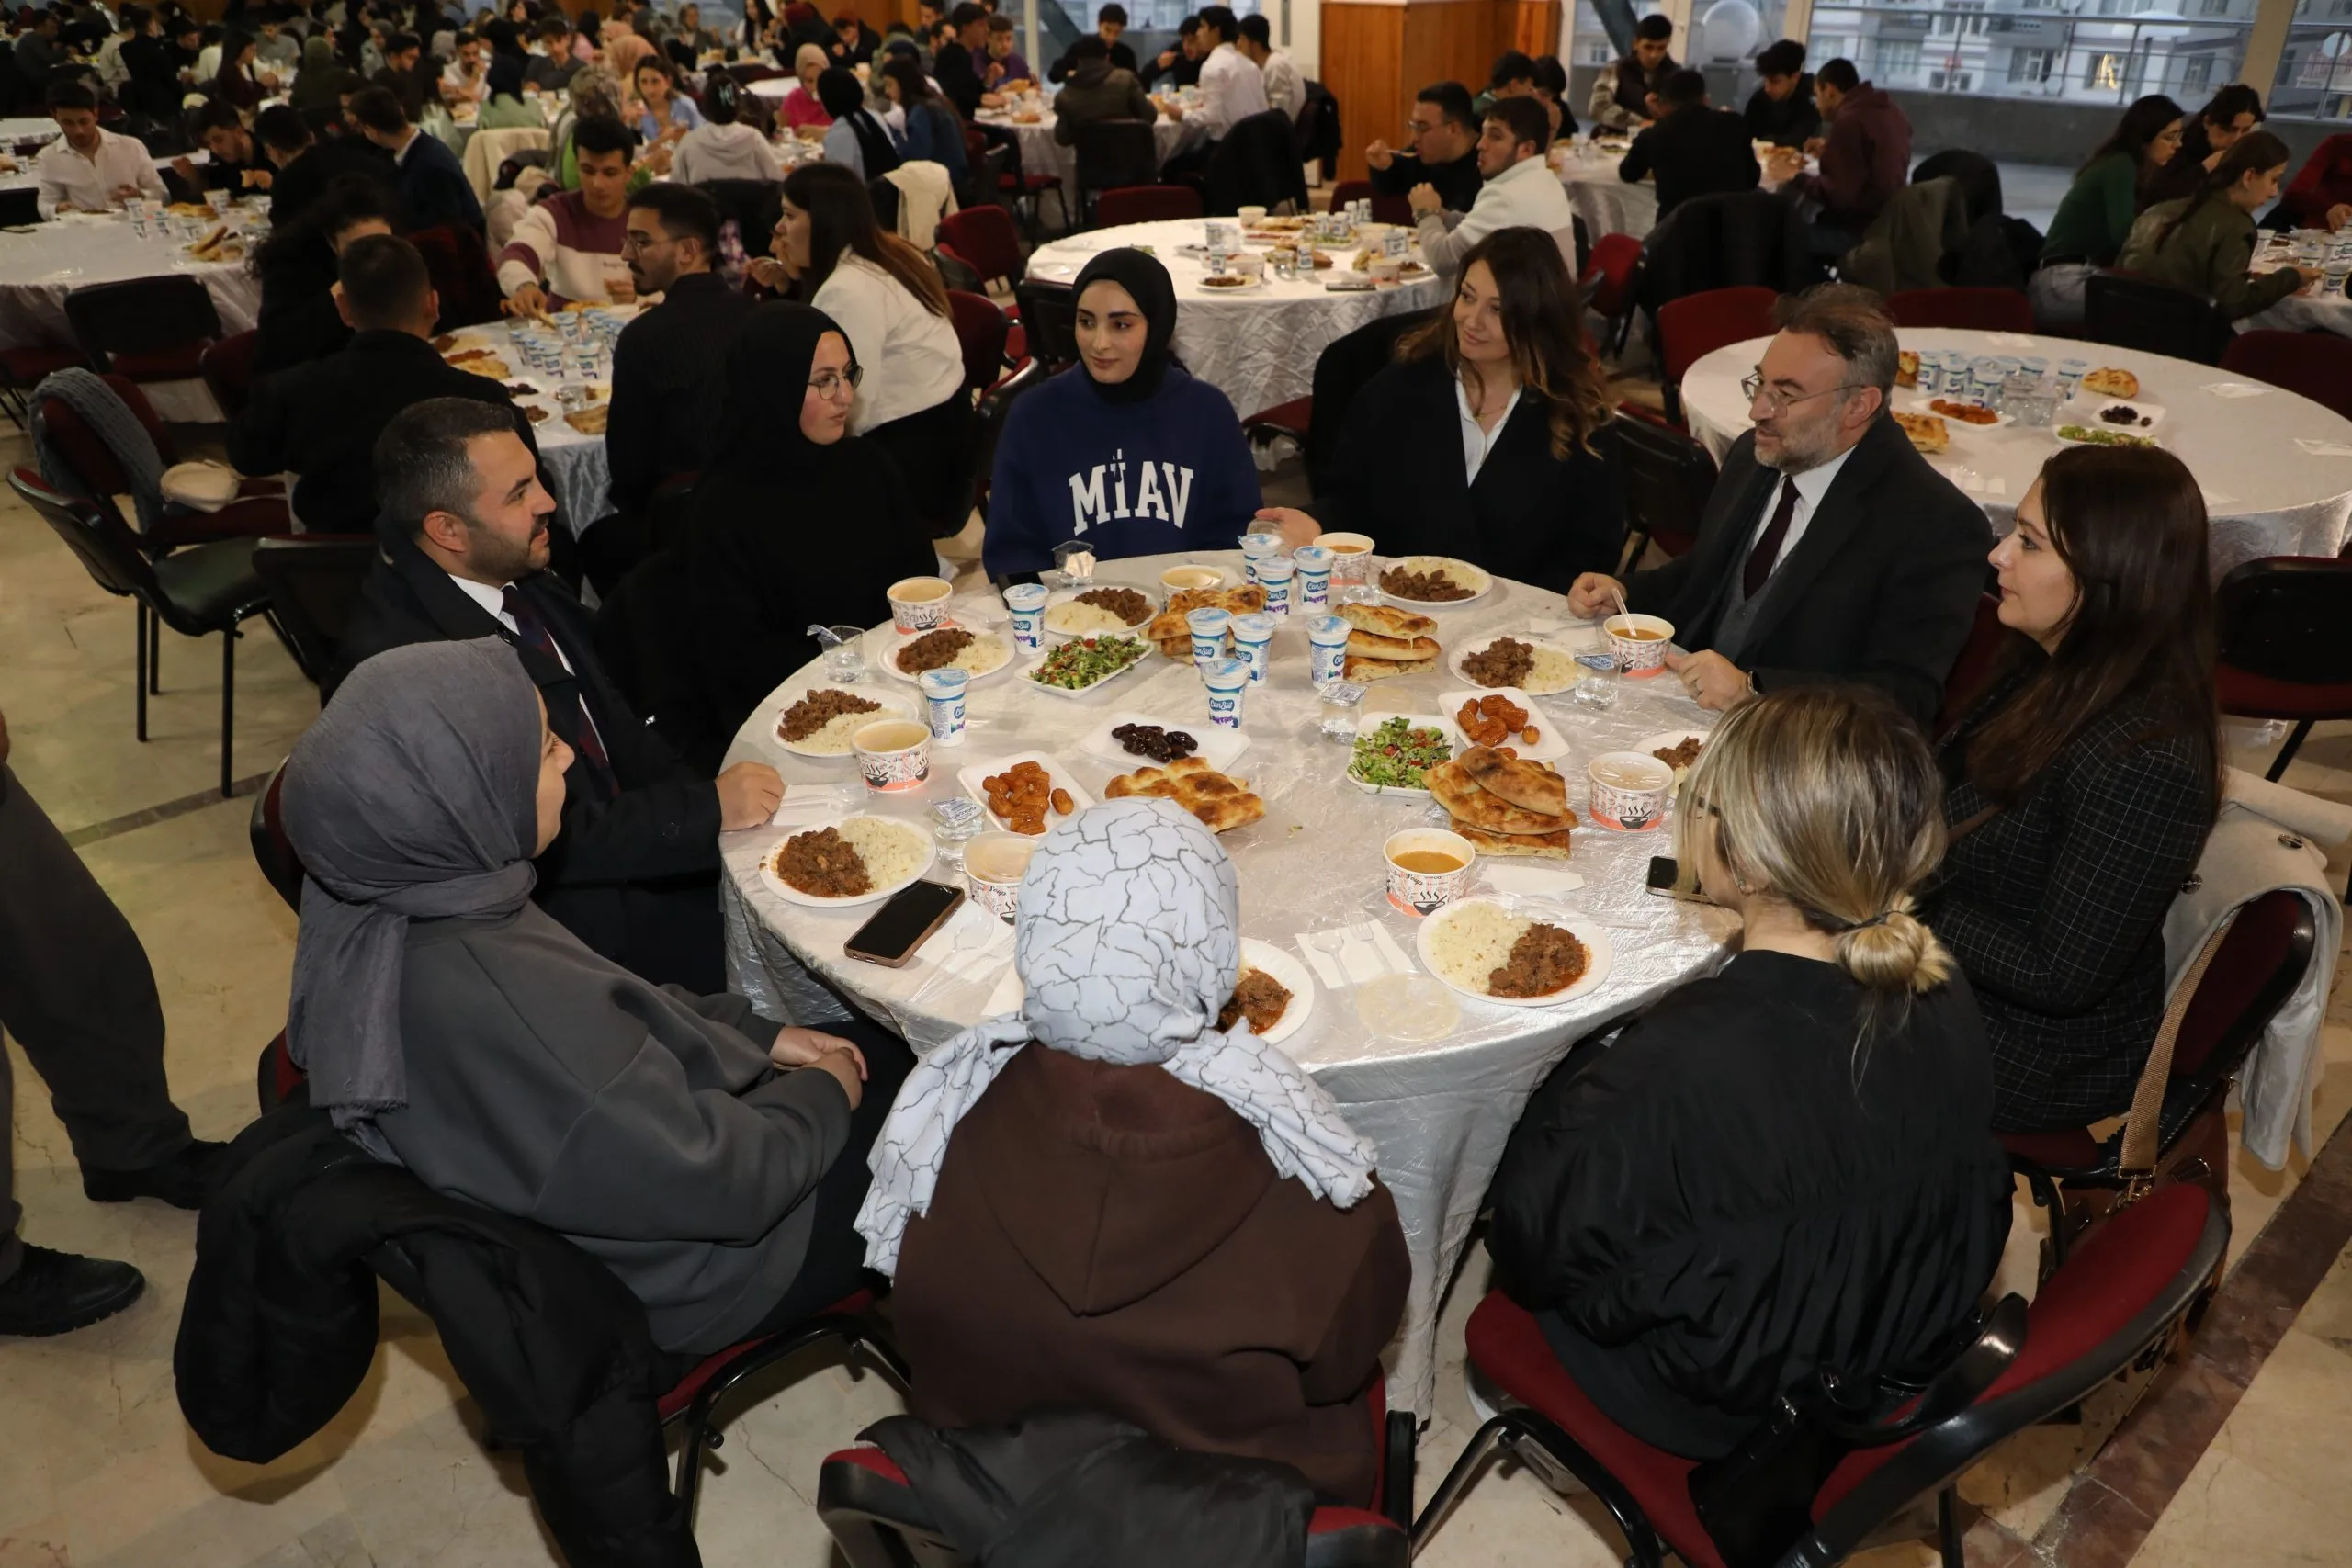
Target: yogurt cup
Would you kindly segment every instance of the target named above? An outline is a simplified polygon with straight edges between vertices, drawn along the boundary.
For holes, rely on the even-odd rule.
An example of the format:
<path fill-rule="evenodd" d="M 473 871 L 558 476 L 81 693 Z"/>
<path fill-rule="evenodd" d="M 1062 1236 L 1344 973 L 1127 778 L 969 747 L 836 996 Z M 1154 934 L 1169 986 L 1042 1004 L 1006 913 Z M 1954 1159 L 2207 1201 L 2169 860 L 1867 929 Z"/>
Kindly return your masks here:
<path fill-rule="evenodd" d="M 873 794 L 894 794 L 921 788 L 928 774 L 928 752 L 933 739 L 928 727 L 920 721 L 893 717 L 868 724 L 854 732 L 852 743 L 866 789 Z"/>
<path fill-rule="evenodd" d="M 1636 679 L 1654 677 L 1663 671 L 1666 653 L 1676 631 L 1672 624 L 1658 616 L 1636 614 L 1608 616 L 1602 626 L 1622 673 Z"/>
<path fill-rule="evenodd" d="M 933 742 L 943 746 L 961 745 L 966 738 L 967 672 L 960 669 L 937 668 L 922 671 L 917 681 L 926 703 L 928 722 Z"/>
<path fill-rule="evenodd" d="M 973 902 L 1009 925 L 1016 919 L 1019 887 L 1039 841 L 1035 837 L 1002 831 L 991 831 L 974 836 L 964 848 L 964 874 L 967 891 Z"/>
<path fill-rule="evenodd" d="M 1257 570 L 1260 561 L 1281 553 L 1283 540 L 1279 534 L 1269 532 L 1255 532 L 1242 535 L 1238 545 L 1243 554 L 1245 577 L 1254 583 L 1259 581 Z"/>
<path fill-rule="evenodd" d="M 895 629 L 901 633 L 928 631 L 947 624 L 952 585 L 945 579 L 933 576 L 921 576 L 899 580 L 886 591 L 892 611 Z"/>
<path fill-rule="evenodd" d="M 1044 616 L 1049 592 L 1041 584 L 1017 584 L 1003 590 L 1003 600 L 1010 615 L 1012 636 L 1016 649 L 1026 651 L 1036 651 L 1042 647 Z"/>
<path fill-rule="evenodd" d="M 1403 912 L 1418 919 L 1431 914 L 1463 896 L 1476 873 L 1476 848 L 1464 837 L 1446 829 L 1414 828 L 1391 835 L 1382 846 L 1388 902 Z M 1398 863 L 1398 856 L 1438 854 L 1460 863 L 1454 870 L 1441 872 L 1409 869 Z"/>
<path fill-rule="evenodd" d="M 1196 665 L 1203 666 L 1226 657 L 1227 637 L 1233 618 L 1230 612 L 1220 608 L 1209 607 L 1188 612 L 1186 618 L 1192 644 L 1192 656 Z"/>
<path fill-rule="evenodd" d="M 1319 545 L 1309 545 L 1294 551 L 1292 557 L 1295 571 L 1294 586 L 1294 608 L 1299 611 L 1319 613 L 1328 607 L 1334 557 L 1329 549 Z"/>
<path fill-rule="evenodd" d="M 1264 557 L 1253 563 L 1256 579 L 1265 596 L 1265 613 L 1279 618 L 1287 618 L 1293 607 L 1296 565 L 1288 555 Z"/>
<path fill-rule="evenodd" d="M 1319 688 L 1342 678 L 1348 641 L 1352 629 L 1345 620 L 1335 615 L 1324 615 L 1306 621 L 1310 657 L 1310 683 Z"/>
<path fill-rule="evenodd" d="M 1588 767 L 1590 793 L 1589 814 L 1600 826 L 1626 831 L 1645 831 L 1661 826 L 1674 788 L 1674 769 L 1657 759 L 1641 751 L 1606 752 L 1593 759 Z"/>
<path fill-rule="evenodd" d="M 1268 613 L 1250 613 L 1233 617 L 1230 629 L 1235 658 L 1250 666 L 1250 678 L 1252 683 L 1262 683 L 1268 677 L 1271 661 L 1272 643 L 1277 625 L 1275 617 Z"/>
<path fill-rule="evenodd" d="M 1202 662 L 1200 669 L 1206 690 L 1209 719 L 1213 726 L 1237 730 L 1241 728 L 1245 694 L 1251 678 L 1249 665 L 1239 659 L 1216 659 Z"/>

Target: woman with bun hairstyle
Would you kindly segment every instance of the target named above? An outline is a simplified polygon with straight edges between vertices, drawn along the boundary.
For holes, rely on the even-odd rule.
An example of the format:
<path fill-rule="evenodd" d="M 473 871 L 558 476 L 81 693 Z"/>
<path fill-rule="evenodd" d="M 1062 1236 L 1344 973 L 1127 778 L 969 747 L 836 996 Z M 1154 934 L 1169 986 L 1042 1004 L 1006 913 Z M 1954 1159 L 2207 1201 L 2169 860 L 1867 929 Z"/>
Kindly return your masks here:
<path fill-rule="evenodd" d="M 1951 842 L 1931 892 L 1928 917 L 1976 989 L 1992 1047 L 1997 1130 L 2016 1133 L 2078 1127 L 2128 1109 L 2165 1001 L 2165 914 L 2196 863 L 2218 811 L 2221 759 L 2206 513 L 2200 487 L 2178 458 L 2163 450 L 2084 446 L 2053 455 L 2018 507 L 2016 528 L 1994 550 L 2003 625 L 2018 634 L 1987 694 L 1940 746 Z"/>
<path fill-rule="evenodd" d="M 1938 863 L 1945 842 L 1940 787 L 1927 741 L 1884 698 L 1850 685 L 1777 690 L 1734 711 L 1713 733 L 1688 779 L 1676 823 L 1678 858 L 1705 896 L 1741 917 L 1739 952 L 1720 971 L 1671 992 L 1605 1044 L 1587 1043 L 1537 1089 L 1511 1138 L 1495 1183 L 1490 1250 L 1513 1297 L 1532 1312 L 1565 1368 L 1604 1415 L 1645 1442 L 1691 1460 L 1725 1455 L 1764 1418 L 1778 1393 L 1826 1367 L 1855 1382 L 1929 1366 L 1968 1325 L 1999 1260 L 2011 1218 L 2011 1175 L 1989 1128 L 1994 1089 L 1983 1024 L 1967 982 L 1913 908 L 1912 891 Z"/>

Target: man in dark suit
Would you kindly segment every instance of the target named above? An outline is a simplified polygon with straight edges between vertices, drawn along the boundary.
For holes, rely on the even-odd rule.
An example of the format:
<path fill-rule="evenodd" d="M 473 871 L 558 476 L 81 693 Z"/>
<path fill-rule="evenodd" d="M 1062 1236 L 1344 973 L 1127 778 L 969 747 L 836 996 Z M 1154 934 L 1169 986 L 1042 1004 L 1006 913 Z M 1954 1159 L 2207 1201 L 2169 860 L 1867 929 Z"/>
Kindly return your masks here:
<path fill-rule="evenodd" d="M 784 794 L 780 777 L 766 763 L 741 762 L 712 780 L 695 774 L 630 709 L 595 660 L 589 613 L 548 570 L 554 502 L 538 480 L 536 459 L 503 411 L 469 399 L 435 399 L 404 411 L 387 425 L 374 453 L 385 546 L 341 644 L 342 675 L 376 653 L 418 641 L 497 637 L 509 644 L 539 690 L 551 728 L 572 748 L 560 835 L 537 862 L 537 901 L 591 948 L 655 983 L 673 982 L 707 995 L 726 985 L 717 889 L 719 832 L 765 825 Z"/>
<path fill-rule="evenodd" d="M 724 354 L 755 301 L 712 269 L 718 257 L 719 210 L 709 196 L 690 186 L 658 182 L 629 197 L 623 252 L 639 299 L 659 296 L 662 302 L 631 321 L 616 341 L 606 442 L 612 501 L 623 514 L 640 516 L 662 483 L 701 469 L 711 457 L 718 419 Z"/>
<path fill-rule="evenodd" d="M 1711 107 L 1703 74 L 1684 67 L 1668 74 L 1657 92 L 1662 118 L 1636 134 L 1619 168 L 1620 179 L 1631 183 L 1655 175 L 1658 218 L 1662 220 L 1679 203 L 1692 197 L 1752 190 L 1759 183 L 1760 172 L 1745 122 L 1736 115 Z"/>
<path fill-rule="evenodd" d="M 1993 538 L 1982 511 L 1921 457 L 1886 412 L 1898 357 L 1894 327 L 1872 293 L 1851 286 L 1826 286 L 1781 301 L 1780 329 L 1748 383 L 1754 428 L 1733 446 L 1700 523 L 1698 544 L 1688 553 L 1621 585 L 1630 609 L 1670 620 L 1680 652 L 1668 655 L 1668 668 L 1702 707 L 1727 711 L 1758 693 L 1815 680 L 1852 680 L 1880 687 L 1925 727 L 1939 709 L 1945 678 L 1970 632 Z M 1570 589 L 1570 613 L 1588 618 L 1608 613 L 1616 583 L 1600 573 L 1584 573 Z"/>
<path fill-rule="evenodd" d="M 394 167 L 381 150 L 359 136 L 318 138 L 300 111 L 283 105 L 264 109 L 254 121 L 254 134 L 274 172 L 267 182 L 272 224 L 281 230 L 324 197 L 338 175 L 365 175 L 390 188 L 395 178 Z"/>
<path fill-rule="evenodd" d="M 398 189 L 414 227 L 419 229 L 462 222 L 480 232 L 485 227 L 481 207 L 454 152 L 407 118 L 390 91 L 372 86 L 353 96 L 350 115 L 366 139 L 390 154 Z"/>
<path fill-rule="evenodd" d="M 461 397 L 498 408 L 517 431 L 528 431 L 502 383 L 447 364 L 430 344 L 440 308 L 423 258 L 408 241 L 385 233 L 351 240 L 337 260 L 334 306 L 355 335 L 341 351 L 257 381 L 246 408 L 231 428 L 227 452 L 232 466 L 246 475 L 299 474 L 291 503 L 305 527 L 321 532 L 368 533 L 377 518 L 377 478 L 371 467 L 374 444 L 392 416 L 410 406 L 436 398 Z"/>

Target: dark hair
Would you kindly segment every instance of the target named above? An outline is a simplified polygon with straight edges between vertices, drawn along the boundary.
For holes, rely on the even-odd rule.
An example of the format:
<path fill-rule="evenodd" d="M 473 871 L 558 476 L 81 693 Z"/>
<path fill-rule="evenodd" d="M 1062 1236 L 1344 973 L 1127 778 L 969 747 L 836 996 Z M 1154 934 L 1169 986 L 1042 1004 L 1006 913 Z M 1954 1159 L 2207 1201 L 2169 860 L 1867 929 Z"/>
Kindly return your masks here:
<path fill-rule="evenodd" d="M 211 98 L 205 101 L 191 116 L 190 129 L 200 137 L 204 131 L 215 129 L 243 130 L 243 121 L 235 106 L 223 98 Z"/>
<path fill-rule="evenodd" d="M 433 284 L 423 256 L 409 241 L 393 235 L 368 235 L 354 241 L 343 250 L 337 263 L 337 282 L 354 328 L 360 331 L 396 329 L 409 325 L 423 312 Z"/>
<path fill-rule="evenodd" d="M 945 287 L 933 265 L 908 241 L 880 231 L 865 183 L 851 170 L 836 164 L 808 163 L 793 169 L 782 184 L 784 199 L 808 215 L 810 221 L 810 268 L 804 280 L 807 297 L 811 299 L 828 279 L 844 251 L 877 266 L 914 295 L 931 314 L 944 318 L 951 314 Z"/>
<path fill-rule="evenodd" d="M 1565 100 L 1570 84 L 1567 73 L 1558 56 L 1548 54 L 1535 58 L 1533 84 L 1539 94 L 1550 94 L 1555 99 Z"/>
<path fill-rule="evenodd" d="M 961 0 L 948 14 L 946 19 L 950 31 L 960 32 L 974 22 L 984 20 L 989 15 L 988 11 L 975 0 Z"/>
<path fill-rule="evenodd" d="M 2115 130 L 2093 150 L 2082 166 L 2086 167 L 2119 152 L 2129 156 L 2139 173 L 2153 141 L 2168 126 L 2181 118 L 2183 112 L 2175 101 L 2164 94 L 2140 97 L 2128 107 Z"/>
<path fill-rule="evenodd" d="M 481 40 L 472 29 L 461 29 L 453 34 L 453 50 L 469 43 L 476 43 Z"/>
<path fill-rule="evenodd" d="M 1534 76 L 1534 63 L 1531 57 L 1521 51 L 1514 50 L 1504 52 L 1497 59 L 1490 73 L 1489 89 L 1498 89 L 1513 82 L 1525 81 L 1532 83 Z"/>
<path fill-rule="evenodd" d="M 704 94 L 704 116 L 710 124 L 723 125 L 735 123 L 740 114 L 742 88 L 734 77 L 723 71 L 715 71 L 710 73 Z"/>
<path fill-rule="evenodd" d="M 1462 258 L 1459 276 L 1465 278 L 1473 265 L 1486 263 L 1500 297 L 1503 328 L 1521 388 L 1545 406 L 1554 458 L 1565 460 L 1579 448 L 1590 451 L 1593 434 L 1611 418 L 1607 378 L 1587 347 L 1582 330 L 1582 304 L 1555 240 L 1540 230 L 1511 226 L 1481 238 Z M 1450 308 L 1402 338 L 1396 355 L 1401 362 L 1440 358 L 1457 379 L 1464 372 Z"/>
<path fill-rule="evenodd" d="M 253 131 L 264 148 L 277 152 L 294 152 L 311 145 L 315 138 L 301 113 L 287 105 L 276 105 L 262 110 L 254 122 Z"/>
<path fill-rule="evenodd" d="M 1820 338 L 1831 353 L 1849 367 L 1850 378 L 1857 387 L 1874 387 L 1881 392 L 1883 406 L 1892 391 L 1899 359 L 1894 324 L 1879 295 L 1867 288 L 1850 284 L 1822 284 L 1797 295 L 1782 295 L 1774 307 L 1774 323 L 1780 332 Z"/>
<path fill-rule="evenodd" d="M 369 86 L 354 95 L 349 110 L 350 118 L 361 128 L 390 135 L 406 128 L 409 123 L 400 101 L 390 89 L 380 86 Z"/>
<path fill-rule="evenodd" d="M 82 80 L 70 78 L 51 83 L 43 94 L 43 105 L 52 110 L 59 109 L 94 111 L 97 108 L 97 97 Z"/>
<path fill-rule="evenodd" d="M 383 52 L 387 58 L 411 51 L 421 50 L 421 40 L 413 33 L 396 32 L 390 35 L 384 42 Z"/>
<path fill-rule="evenodd" d="M 1484 119 L 1504 123 L 1515 143 L 1532 143 L 1539 156 L 1548 148 L 1551 133 L 1548 115 L 1541 102 L 1530 97 L 1507 97 L 1494 100 L 1487 106 Z"/>
<path fill-rule="evenodd" d="M 989 22 L 989 31 L 992 34 L 1001 33 L 1010 34 L 1014 31 L 1014 25 L 1011 17 L 1001 13 L 991 12 Z"/>
<path fill-rule="evenodd" d="M 2251 114 L 2258 126 L 2267 118 L 2260 95 L 2255 87 L 2245 83 L 2233 82 L 2222 86 L 2198 113 L 2197 119 L 2200 124 L 2232 125 L 2240 114 Z"/>
<path fill-rule="evenodd" d="M 1199 14 L 1201 26 L 1216 33 L 1221 40 L 1230 41 L 1238 36 L 1238 22 L 1235 13 L 1228 6 L 1215 5 L 1203 7 Z"/>
<path fill-rule="evenodd" d="M 896 82 L 900 89 L 900 104 L 910 110 L 914 106 L 931 101 L 933 96 L 930 85 L 917 60 L 909 54 L 893 52 L 880 66 L 881 74 L 888 80 Z M 1089 35 L 1084 35 L 1077 41 L 1082 44 Z"/>
<path fill-rule="evenodd" d="M 468 518 L 479 481 L 467 447 L 472 440 L 502 434 L 516 434 L 513 407 L 469 398 L 442 397 L 415 403 L 395 414 L 377 439 L 371 457 L 381 525 L 399 528 L 412 538 L 421 536 L 425 516 L 437 510 Z"/>
<path fill-rule="evenodd" d="M 1271 28 L 1266 18 L 1260 13 L 1238 18 L 1238 26 L 1239 36 L 1261 46 L 1271 48 Z"/>
<path fill-rule="evenodd" d="M 1074 61 L 1104 60 L 1109 59 L 1109 46 L 1097 32 L 1081 35 L 1074 40 L 1068 56 Z"/>
<path fill-rule="evenodd" d="M 2044 464 L 2040 478 L 2049 537 L 2076 583 L 2077 599 L 2055 652 L 2045 659 L 2026 638 L 2016 639 L 2007 674 L 2024 667 L 2031 671 L 1967 742 L 1968 776 L 1994 800 L 2005 805 L 2018 797 L 2086 727 L 2122 701 L 2141 701 L 2152 709 L 2149 725 L 2131 743 L 2178 736 L 2190 742 L 2198 769 L 2218 786 L 2222 753 L 2214 680 L 2215 639 L 2206 509 L 2199 483 L 2177 457 L 2161 449 L 2085 446 L 2060 451 Z"/>
<path fill-rule="evenodd" d="M 379 219 L 397 232 L 406 225 L 392 188 L 368 174 L 351 172 L 335 176 L 322 194 L 293 220 L 272 228 L 247 263 L 256 276 L 278 272 L 281 262 L 306 251 L 331 250 L 334 235 L 366 220 Z"/>
<path fill-rule="evenodd" d="M 1096 19 L 1098 26 L 1105 21 L 1124 27 L 1128 24 L 1128 16 L 1124 6 L 1114 2 L 1103 5 L 1097 11 Z"/>
<path fill-rule="evenodd" d="M 1790 76 L 1801 74 L 1806 55 L 1806 46 L 1799 40 L 1784 39 L 1773 42 L 1758 52 L 1755 59 L 1755 68 L 1760 76 Z"/>
<path fill-rule="evenodd" d="M 2188 218 L 2210 201 L 2225 195 L 2245 173 L 2258 173 L 2284 165 L 2291 160 L 2291 152 L 2278 136 L 2256 130 L 2239 138 L 2201 178 L 2193 196 L 2156 233 L 2151 249 L 2159 251 Z"/>
<path fill-rule="evenodd" d="M 1177 30 L 1181 37 L 1188 37 L 1199 30 L 1203 23 L 1202 18 L 1197 13 L 1186 16 L 1180 20 Z"/>
<path fill-rule="evenodd" d="M 572 143 L 575 153 L 622 153 L 625 164 L 632 157 L 639 139 L 637 132 L 617 118 L 606 115 L 588 115 L 577 119 L 572 130 Z"/>
<path fill-rule="evenodd" d="M 628 197 L 628 210 L 648 210 L 655 215 L 667 237 L 674 241 L 694 238 L 700 243 L 706 261 L 716 264 L 719 248 L 720 213 L 712 197 L 691 186 L 655 181 Z"/>
<path fill-rule="evenodd" d="M 1462 84 L 1449 80 L 1424 86 L 1416 95 L 1416 101 L 1430 103 L 1439 108 L 1442 118 L 1475 134 L 1478 124 L 1472 96 Z"/>
<path fill-rule="evenodd" d="M 1850 61 L 1838 57 L 1819 66 L 1814 73 L 1816 85 L 1826 85 L 1841 93 L 1851 92 L 1859 86 L 1860 79 L 1858 71 Z"/>
<path fill-rule="evenodd" d="M 649 68 L 655 70 L 672 87 L 675 87 L 678 81 L 676 68 L 665 56 L 658 52 L 640 56 L 631 68 L 630 84 L 633 87 L 639 74 Z"/>
<path fill-rule="evenodd" d="M 561 12 L 550 12 L 538 22 L 537 31 L 542 39 L 552 41 L 569 37 L 572 29 L 569 20 Z"/>
<path fill-rule="evenodd" d="M 1654 14 L 1641 18 L 1636 24 L 1634 33 L 1634 39 L 1659 41 L 1670 39 L 1673 29 L 1672 19 L 1662 14 Z"/>
<path fill-rule="evenodd" d="M 841 119 L 863 107 L 865 100 L 864 87 L 853 72 L 841 66 L 830 66 L 820 73 L 817 85 L 817 96 L 826 114 L 835 119 Z"/>
<path fill-rule="evenodd" d="M 1702 73 L 1694 69 L 1684 67 L 1668 73 L 1657 90 L 1662 104 L 1679 107 L 1695 106 L 1705 102 L 1708 92 L 1708 84 Z"/>

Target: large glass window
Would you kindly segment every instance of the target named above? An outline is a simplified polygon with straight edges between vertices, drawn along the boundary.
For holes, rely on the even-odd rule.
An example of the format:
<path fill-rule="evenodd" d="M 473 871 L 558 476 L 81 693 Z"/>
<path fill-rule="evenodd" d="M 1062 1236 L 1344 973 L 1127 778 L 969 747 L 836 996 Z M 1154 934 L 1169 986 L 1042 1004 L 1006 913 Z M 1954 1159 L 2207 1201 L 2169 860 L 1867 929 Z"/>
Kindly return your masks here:
<path fill-rule="evenodd" d="M 2167 93 L 2192 107 L 2239 72 L 2256 0 L 2075 0 L 2072 14 L 2057 0 L 1815 0 L 1808 54 L 1814 65 L 1842 55 L 1878 85 L 1904 90 L 2120 106 L 2148 93 Z M 2352 6 L 2352 0 L 2304 0 L 2305 7 Z M 2352 94 L 2352 64 L 2348 64 L 2343 90 Z"/>
<path fill-rule="evenodd" d="M 2352 118 L 2352 0 L 2301 0 L 2284 44 L 2278 71 L 2267 102 L 2270 113 L 2287 118 L 2341 122 Z"/>
<path fill-rule="evenodd" d="M 1691 20 L 1674 39 L 1671 51 L 1679 62 L 1705 70 L 1718 93 L 1735 90 L 1744 96 L 1753 81 L 1752 60 L 1759 50 L 1785 36 L 1786 0 L 1698 0 L 1690 8 Z M 1633 27 L 1640 17 L 1666 9 L 1654 0 L 1576 0 L 1571 37 L 1571 66 L 1606 67 L 1629 50 Z"/>

